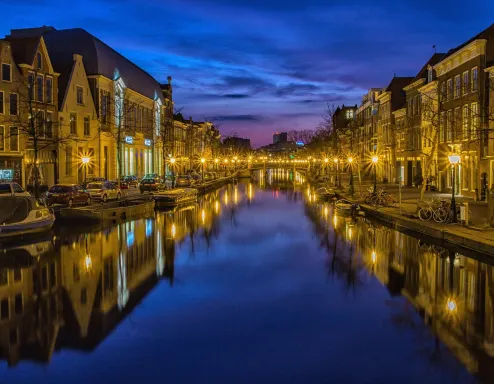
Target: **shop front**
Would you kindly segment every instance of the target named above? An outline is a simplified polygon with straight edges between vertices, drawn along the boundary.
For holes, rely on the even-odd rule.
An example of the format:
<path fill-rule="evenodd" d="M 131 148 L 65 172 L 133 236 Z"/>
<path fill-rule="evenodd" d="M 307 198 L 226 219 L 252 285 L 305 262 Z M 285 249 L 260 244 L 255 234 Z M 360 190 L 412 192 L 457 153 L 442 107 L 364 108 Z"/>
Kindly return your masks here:
<path fill-rule="evenodd" d="M 23 176 L 22 161 L 23 159 L 21 154 L 17 156 L 0 156 L 0 182 L 16 182 L 25 187 L 23 180 Z"/>

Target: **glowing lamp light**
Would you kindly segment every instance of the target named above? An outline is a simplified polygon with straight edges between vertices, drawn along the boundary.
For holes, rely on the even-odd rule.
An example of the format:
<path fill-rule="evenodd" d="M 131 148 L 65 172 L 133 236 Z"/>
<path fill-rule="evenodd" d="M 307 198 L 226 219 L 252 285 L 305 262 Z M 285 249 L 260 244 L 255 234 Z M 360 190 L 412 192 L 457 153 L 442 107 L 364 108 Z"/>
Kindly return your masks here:
<path fill-rule="evenodd" d="M 213 162 L 218 163 L 219 161 L 219 159 L 217 158 L 213 160 L 215 161 Z"/>
<path fill-rule="evenodd" d="M 327 163 L 329 162 L 329 159 L 328 158 L 324 158 L 324 162 Z"/>
<path fill-rule="evenodd" d="M 450 154 L 452 155 L 448 155 L 448 157 L 450 164 L 454 165 L 459 163 L 460 161 L 460 155 L 454 154 Z"/>
<path fill-rule="evenodd" d="M 205 161 L 205 158 L 202 158 L 200 159 L 201 163 L 205 163 L 206 159 Z"/>
<path fill-rule="evenodd" d="M 176 160 L 176 159 L 172 157 L 170 160 L 171 165 L 172 164 L 175 164 Z"/>
<path fill-rule="evenodd" d="M 228 159 L 224 159 L 224 162 L 227 163 L 228 163 Z"/>
<path fill-rule="evenodd" d="M 86 255 L 84 260 L 84 264 L 86 271 L 90 271 L 92 267 L 92 260 L 90 256 L 91 255 Z"/>
<path fill-rule="evenodd" d="M 371 256 L 371 260 L 373 264 L 375 264 L 377 260 L 377 255 L 375 251 L 372 251 Z"/>
<path fill-rule="evenodd" d="M 83 156 L 81 159 L 82 163 L 86 165 L 90 163 L 90 157 L 86 156 Z"/>
<path fill-rule="evenodd" d="M 348 161 L 349 164 L 352 164 L 354 160 L 353 157 L 349 157 L 347 161 Z"/>
<path fill-rule="evenodd" d="M 338 158 L 335 158 L 333 159 L 334 163 L 338 163 Z"/>
<path fill-rule="evenodd" d="M 202 224 L 204 225 L 205 223 L 205 213 L 204 208 L 201 213 Z"/>
<path fill-rule="evenodd" d="M 451 298 L 450 297 L 447 301 L 446 306 L 447 311 L 451 313 L 455 312 L 457 309 L 457 305 L 455 299 Z"/>
<path fill-rule="evenodd" d="M 172 224 L 171 229 L 171 235 L 174 240 L 176 233 L 176 228 L 175 224 Z"/>
<path fill-rule="evenodd" d="M 373 155 L 371 159 L 372 163 L 377 164 L 379 160 L 378 156 L 377 155 Z"/>

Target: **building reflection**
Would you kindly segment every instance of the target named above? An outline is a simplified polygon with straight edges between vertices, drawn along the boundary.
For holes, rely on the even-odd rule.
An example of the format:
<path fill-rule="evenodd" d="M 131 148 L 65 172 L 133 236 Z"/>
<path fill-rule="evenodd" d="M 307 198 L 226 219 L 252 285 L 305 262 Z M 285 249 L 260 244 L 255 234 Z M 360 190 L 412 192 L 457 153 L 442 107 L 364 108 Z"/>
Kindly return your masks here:
<path fill-rule="evenodd" d="M 57 236 L 38 243 L 24 246 L 13 246 L 0 252 L 0 357 L 13 366 L 24 360 L 31 360 L 41 363 L 49 363 L 54 350 L 67 348 L 85 350 L 92 350 L 104 340 L 112 331 L 161 280 L 174 285 L 176 248 L 188 240 L 192 247 L 196 239 L 205 239 L 210 245 L 220 232 L 220 216 L 231 208 L 246 204 L 254 198 L 247 185 L 241 184 L 237 186 L 230 186 L 205 196 L 196 204 L 167 211 L 157 211 L 156 217 L 117 224 L 106 228 L 96 227 L 84 227 L 60 228 Z"/>
<path fill-rule="evenodd" d="M 406 326 L 410 330 L 419 332 L 421 323 L 428 325 L 437 341 L 433 345 L 419 346 L 420 352 L 430 359 L 431 364 L 442 364 L 449 368 L 456 363 L 447 360 L 441 352 L 440 340 L 471 373 L 475 374 L 481 381 L 494 382 L 494 273 L 492 261 L 479 260 L 478 256 L 459 253 L 418 239 L 361 218 L 353 219 L 337 216 L 333 211 L 331 204 L 315 202 L 306 197 L 305 213 L 310 220 L 321 246 L 328 254 L 328 273 L 341 279 L 349 289 L 355 290 L 366 276 L 373 276 L 387 288 L 391 297 L 400 295 L 407 299 L 406 305 L 400 300 L 392 301 L 395 306 L 392 321 L 398 327 Z M 430 338 L 424 338 L 424 344 L 430 344 Z M 414 311 L 409 310 L 410 305 L 414 306 Z"/>

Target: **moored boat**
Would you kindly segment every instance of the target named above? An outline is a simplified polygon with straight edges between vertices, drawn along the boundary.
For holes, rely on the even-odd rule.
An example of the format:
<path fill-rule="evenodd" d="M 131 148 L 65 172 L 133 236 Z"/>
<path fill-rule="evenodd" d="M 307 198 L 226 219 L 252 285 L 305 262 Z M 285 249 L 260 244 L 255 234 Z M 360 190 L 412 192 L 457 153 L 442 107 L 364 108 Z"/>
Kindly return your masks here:
<path fill-rule="evenodd" d="M 320 199 L 328 199 L 335 198 L 336 196 L 336 194 L 333 189 L 324 187 L 320 187 L 315 191 L 315 195 Z"/>
<path fill-rule="evenodd" d="M 335 205 L 336 213 L 340 215 L 341 216 L 350 215 L 354 212 L 359 210 L 360 209 L 358 205 L 348 200 L 342 199 L 341 199 L 337 201 L 336 200 Z"/>
<path fill-rule="evenodd" d="M 5 197 L 0 197 L 0 239 L 27 235 L 41 232 L 49 230 L 52 226 L 55 220 L 55 216 L 46 206 L 42 205 L 33 197 L 21 196 L 7 196 Z"/>
<path fill-rule="evenodd" d="M 97 221 L 107 221 L 126 220 L 136 218 L 144 217 L 154 212 L 155 202 L 152 200 L 127 200 L 125 201 L 117 201 L 104 204 L 78 208 L 69 208 L 61 209 L 59 213 L 61 219 L 71 219 Z"/>
<path fill-rule="evenodd" d="M 152 194 L 152 197 L 156 203 L 156 206 L 161 207 L 171 207 L 193 202 L 197 201 L 198 190 L 193 188 L 180 188 L 162 192 Z"/>

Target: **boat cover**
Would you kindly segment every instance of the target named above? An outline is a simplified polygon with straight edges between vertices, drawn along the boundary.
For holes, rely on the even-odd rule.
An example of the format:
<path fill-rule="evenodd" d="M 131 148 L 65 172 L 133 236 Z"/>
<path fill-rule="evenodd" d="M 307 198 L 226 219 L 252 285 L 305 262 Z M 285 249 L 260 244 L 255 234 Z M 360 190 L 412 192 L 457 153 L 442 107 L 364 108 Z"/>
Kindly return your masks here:
<path fill-rule="evenodd" d="M 8 196 L 0 197 L 0 224 L 10 224 L 20 222 L 26 219 L 33 206 L 33 197 Z"/>

